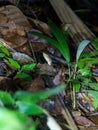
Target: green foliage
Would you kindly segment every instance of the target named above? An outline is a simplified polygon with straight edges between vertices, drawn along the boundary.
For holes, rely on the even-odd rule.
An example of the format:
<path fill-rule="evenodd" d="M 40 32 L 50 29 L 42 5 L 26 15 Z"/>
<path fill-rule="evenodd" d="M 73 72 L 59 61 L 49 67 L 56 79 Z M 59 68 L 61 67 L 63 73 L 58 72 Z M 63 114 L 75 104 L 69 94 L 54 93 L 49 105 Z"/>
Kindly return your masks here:
<path fill-rule="evenodd" d="M 0 57 L 2 58 L 6 56 L 5 55 L 4 53 L 0 53 Z"/>
<path fill-rule="evenodd" d="M 63 85 L 58 86 L 55 88 L 41 92 L 34 93 L 24 92 L 17 92 L 12 96 L 7 92 L 0 91 L 0 100 L 4 106 L 0 107 L 0 130 L 31 130 L 36 130 L 36 128 L 39 123 L 37 120 L 33 121 L 33 120 L 32 116 L 35 115 L 45 114 L 46 116 L 46 111 L 37 105 L 37 102 L 41 101 L 41 100 L 46 98 L 52 95 L 57 94 L 63 91 L 66 87 L 66 85 L 61 84 Z M 13 107 L 8 107 L 11 105 Z M 37 97 L 37 101 L 36 99 Z M 43 95 L 40 95 L 41 94 Z"/>
<path fill-rule="evenodd" d="M 98 50 L 98 38 L 94 38 L 91 42 L 95 45 Z"/>
<path fill-rule="evenodd" d="M 17 61 L 12 58 L 11 58 L 9 50 L 4 46 L 3 47 L 2 42 L 0 42 L 1 43 L 0 46 L 1 53 L 0 54 L 1 59 L 2 58 L 6 58 L 11 65 L 12 66 L 16 69 L 18 70 L 17 74 L 19 78 L 27 79 L 28 80 L 32 80 L 32 77 L 28 74 L 22 71 L 29 71 L 33 70 L 36 66 L 36 63 L 24 64 L 26 65 L 21 66 Z"/>
<path fill-rule="evenodd" d="M 48 23 L 55 38 L 47 36 L 37 32 L 30 32 L 30 33 L 38 36 L 46 40 L 55 46 L 61 53 L 65 59 L 67 63 L 68 66 L 69 76 L 67 76 L 66 83 L 45 91 L 34 93 L 32 93 L 24 91 L 15 92 L 14 96 L 12 97 L 9 93 L 1 91 L 0 92 L 0 102 L 2 107 L 0 107 L 0 129 L 3 130 L 36 130 L 38 123 L 37 121 L 32 121 L 34 120 L 30 117 L 34 115 L 46 114 L 44 109 L 43 109 L 37 105 L 38 102 L 49 97 L 49 96 L 57 94 L 61 92 L 67 88 L 70 83 L 73 93 L 72 91 L 73 96 L 73 103 L 75 103 L 75 91 L 80 91 L 81 87 L 81 85 L 83 85 L 87 86 L 87 92 L 93 95 L 94 99 L 94 100 L 93 104 L 96 109 L 98 106 L 98 92 L 94 91 L 93 90 L 97 90 L 98 90 L 98 85 L 97 83 L 92 81 L 92 74 L 90 66 L 94 64 L 98 63 L 98 58 L 93 57 L 98 55 L 98 53 L 96 50 L 90 53 L 83 53 L 84 50 L 86 46 L 90 43 L 92 43 L 88 40 L 83 40 L 80 44 L 77 50 L 76 57 L 76 61 L 73 63 L 70 62 L 70 53 L 66 38 L 63 32 L 49 19 L 48 18 Z M 16 61 L 11 58 L 10 53 L 7 48 L 2 45 L 2 42 L 0 45 L 1 54 L 0 52 L 0 57 L 5 58 L 6 58 L 13 67 L 17 69 L 17 75 L 21 78 L 32 80 L 32 77 L 25 71 L 30 71 L 34 69 L 36 67 L 36 63 L 26 64 L 22 66 Z M 97 47 L 96 41 L 95 39 L 94 43 Z M 94 89 L 92 90 L 91 90 L 89 89 Z M 72 105 L 75 106 L 75 105 L 76 104 Z"/>
<path fill-rule="evenodd" d="M 70 83 L 72 87 L 74 92 L 73 93 L 75 93 L 75 91 L 79 91 L 81 87 L 81 85 L 86 85 L 88 89 L 88 86 L 94 89 L 98 89 L 97 88 L 98 85 L 94 82 L 92 80 L 92 74 L 91 67 L 93 64 L 97 64 L 98 62 L 98 58 L 95 58 L 95 56 L 98 56 L 98 50 L 94 50 L 94 51 L 87 53 L 88 52 L 83 52 L 85 48 L 86 48 L 88 44 L 93 43 L 96 47 L 98 49 L 98 38 L 95 39 L 91 41 L 89 40 L 83 40 L 79 45 L 77 49 L 76 56 L 76 61 L 74 63 L 70 63 L 70 53 L 66 38 L 60 29 L 49 19 L 48 18 L 48 23 L 54 36 L 55 36 L 55 38 L 47 36 L 41 33 L 35 32 L 30 32 L 31 34 L 36 35 L 46 40 L 50 43 L 54 45 L 61 53 L 67 62 L 69 74 L 69 78 L 65 80 L 68 81 L 65 83 L 69 84 Z M 73 100 L 76 100 L 75 99 L 74 95 L 76 94 L 73 94 Z M 74 101 L 72 101 L 74 102 L 76 101 Z M 91 80 L 88 80 L 89 79 Z"/>
<path fill-rule="evenodd" d="M 28 74 L 20 71 L 18 72 L 17 73 L 18 77 L 24 79 L 28 80 L 32 80 L 32 77 Z"/>
<path fill-rule="evenodd" d="M 28 71 L 32 70 L 36 67 L 36 63 L 30 63 L 32 64 L 27 64 L 22 66 L 21 69 L 22 70 L 28 70 Z"/>
<path fill-rule="evenodd" d="M 29 118 L 25 115 L 20 112 L 7 109 L 8 108 L 1 107 L 0 110 L 0 129 L 3 130 L 28 130 L 26 129 L 30 130 L 34 130 L 36 129 L 31 129 L 29 128 L 33 125 L 31 124 L 34 124 L 30 118 Z M 29 126 L 27 125 L 30 124 Z"/>
<path fill-rule="evenodd" d="M 44 110 L 37 105 L 30 102 L 19 101 L 17 102 L 16 103 L 18 107 L 20 112 L 25 113 L 27 115 L 35 115 L 44 114 Z"/>
<path fill-rule="evenodd" d="M 73 88 L 77 91 L 80 91 L 81 85 L 80 87 L 80 82 L 79 81 L 76 81 L 72 82 L 72 84 Z"/>
<path fill-rule="evenodd" d="M 0 44 L 0 49 L 2 52 L 3 53 L 7 56 L 10 56 L 10 52 L 8 50 L 5 46 L 4 47 L 1 41 Z"/>
<path fill-rule="evenodd" d="M 98 107 L 98 92 L 93 90 L 87 90 L 87 92 L 93 96 L 93 105 L 96 110 Z"/>
<path fill-rule="evenodd" d="M 17 69 L 20 69 L 20 64 L 18 62 L 11 58 L 7 57 L 8 60 L 11 65 Z"/>
<path fill-rule="evenodd" d="M 27 64 L 23 65 L 19 71 L 17 73 L 18 77 L 21 78 L 28 80 L 32 80 L 32 77 L 28 74 L 23 71 L 30 71 L 32 70 L 36 67 L 36 63 L 30 63 L 32 64 Z"/>
<path fill-rule="evenodd" d="M 13 106 L 14 104 L 14 100 L 10 94 L 6 92 L 0 91 L 0 100 L 3 104 L 4 105 L 9 106 Z"/>
<path fill-rule="evenodd" d="M 78 61 L 80 57 L 81 54 L 85 48 L 90 42 L 89 40 L 83 40 L 79 45 L 77 50 L 76 57 L 76 61 Z"/>
<path fill-rule="evenodd" d="M 61 53 L 63 55 L 67 62 L 68 64 L 70 61 L 70 57 L 69 48 L 67 42 L 63 33 L 50 19 L 48 19 L 48 23 L 51 28 L 52 32 L 56 39 L 56 40 L 53 38 L 42 34 L 37 32 L 28 32 L 31 34 L 36 35 L 46 40 L 50 43 L 54 45 Z"/>
<path fill-rule="evenodd" d="M 86 66 L 87 67 L 83 67 L 83 68 L 78 70 L 79 73 L 83 76 L 90 76 L 88 77 L 92 76 L 92 73 L 90 67 Z"/>
<path fill-rule="evenodd" d="M 57 94 L 63 91 L 66 87 L 66 86 L 67 85 L 63 84 L 59 86 L 48 90 L 46 91 L 39 92 L 35 93 L 32 93 L 21 91 L 15 93 L 14 98 L 14 99 L 18 100 L 17 99 L 24 101 L 27 101 L 32 103 L 36 103 L 40 101 L 41 100 L 45 99 L 50 96 L 53 95 Z"/>
<path fill-rule="evenodd" d="M 97 57 L 95 58 L 96 57 L 92 58 L 93 57 L 89 58 L 85 57 L 87 58 L 80 59 L 78 63 L 77 61 L 77 66 L 82 69 L 83 68 L 86 66 L 86 67 L 90 67 L 91 65 L 96 64 L 98 63 L 98 58 Z"/>

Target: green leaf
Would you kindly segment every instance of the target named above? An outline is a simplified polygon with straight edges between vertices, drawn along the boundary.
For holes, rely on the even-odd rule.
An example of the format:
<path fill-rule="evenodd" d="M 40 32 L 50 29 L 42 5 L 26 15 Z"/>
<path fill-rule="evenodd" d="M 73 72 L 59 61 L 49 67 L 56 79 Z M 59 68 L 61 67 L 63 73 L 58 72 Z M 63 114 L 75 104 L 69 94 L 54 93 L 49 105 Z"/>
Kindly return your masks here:
<path fill-rule="evenodd" d="M 77 50 L 76 57 L 76 61 L 78 61 L 80 57 L 81 54 L 85 48 L 90 42 L 89 40 L 83 40 L 79 45 Z"/>
<path fill-rule="evenodd" d="M 46 40 L 51 43 L 56 47 L 58 48 L 58 42 L 52 38 L 41 33 L 37 32 L 29 32 L 29 33 L 37 36 L 41 38 Z"/>
<path fill-rule="evenodd" d="M 82 69 L 82 68 L 87 67 L 89 67 L 94 64 L 98 63 L 98 58 L 82 58 L 84 59 L 81 59 L 77 62 L 77 66 Z"/>
<path fill-rule="evenodd" d="M 6 47 L 1 44 L 3 43 L 0 43 L 0 48 L 3 53 L 8 56 L 10 56 L 10 53 Z"/>
<path fill-rule="evenodd" d="M 34 121 L 33 122 L 29 129 L 27 130 L 37 130 L 37 126 L 41 123 L 40 122 L 38 119 Z"/>
<path fill-rule="evenodd" d="M 66 87 L 66 86 L 67 85 L 64 84 L 60 85 L 57 87 L 50 89 L 49 90 L 40 92 L 32 93 L 27 92 L 23 91 L 16 92 L 14 95 L 14 98 L 17 99 L 24 101 L 33 102 L 31 103 L 36 103 L 43 99 L 45 99 L 52 95 L 58 94 L 59 93 L 63 91 Z"/>
<path fill-rule="evenodd" d="M 98 56 L 98 50 L 94 50 L 94 51 L 89 52 L 87 56 L 89 57 L 93 57 Z"/>
<path fill-rule="evenodd" d="M 79 69 L 83 69 L 85 66 L 85 62 L 84 62 L 81 60 L 76 63 Z"/>
<path fill-rule="evenodd" d="M 33 64 L 26 64 L 22 66 L 21 70 L 28 70 L 28 71 L 32 70 L 36 67 L 36 63 L 31 63 Z"/>
<path fill-rule="evenodd" d="M 0 107 L 0 130 L 24 130 L 29 129 L 30 126 L 27 125 L 33 122 L 30 121 L 32 120 L 28 118 L 22 114 L 18 112 L 9 110 L 4 108 L 5 107 Z"/>
<path fill-rule="evenodd" d="M 43 109 L 38 106 L 38 105 L 30 103 L 31 102 L 25 102 L 17 101 L 16 103 L 19 108 L 19 111 L 27 115 L 36 115 L 43 114 L 44 113 Z"/>
<path fill-rule="evenodd" d="M 92 89 L 97 90 L 98 90 L 98 83 L 94 82 L 90 83 L 89 84 L 89 85 Z"/>
<path fill-rule="evenodd" d="M 64 57 L 69 64 L 70 60 L 70 57 L 69 48 L 66 40 L 63 33 L 56 25 L 56 24 L 49 19 L 48 18 L 48 23 L 51 28 L 52 32 L 56 38 L 59 44 L 59 48 L 57 49 L 61 48 L 59 49 L 61 50 Z"/>
<path fill-rule="evenodd" d="M 87 92 L 93 96 L 93 105 L 96 110 L 98 107 L 98 92 L 96 91 L 91 90 L 87 90 Z"/>
<path fill-rule="evenodd" d="M 92 80 L 89 78 L 82 76 L 80 80 L 81 80 L 83 85 L 88 86 L 89 86 L 89 83 L 92 83 Z"/>
<path fill-rule="evenodd" d="M 88 66 L 84 67 L 83 69 L 79 69 L 78 72 L 80 72 L 82 76 L 92 76 L 92 73 L 90 67 L 86 67 Z"/>
<path fill-rule="evenodd" d="M 1 91 L 0 92 L 0 99 L 4 105 L 9 106 L 13 106 L 14 104 L 14 100 L 9 93 Z"/>
<path fill-rule="evenodd" d="M 98 50 L 98 38 L 94 38 L 91 42 L 92 42 L 92 45 L 93 43 Z"/>
<path fill-rule="evenodd" d="M 17 74 L 19 78 L 25 79 L 28 80 L 32 80 L 32 78 L 29 74 L 22 72 L 18 72 Z"/>
<path fill-rule="evenodd" d="M 5 55 L 4 53 L 0 53 L 0 57 L 2 58 L 6 56 Z"/>
<path fill-rule="evenodd" d="M 8 60 L 11 65 L 17 69 L 20 69 L 20 64 L 18 62 L 11 58 L 7 57 Z"/>
<path fill-rule="evenodd" d="M 76 91 L 80 91 L 80 83 L 78 81 L 74 81 L 73 83 L 72 81 L 72 84 L 74 88 Z"/>
<path fill-rule="evenodd" d="M 57 40 L 55 40 L 52 38 L 43 34 L 36 32 L 29 32 L 30 34 L 37 35 L 37 36 L 46 40 L 55 46 L 61 53 L 66 60 L 68 64 L 70 61 L 70 55 L 69 48 L 64 35 L 62 31 L 49 19 L 48 18 L 48 23 L 51 28 L 52 31 Z"/>
<path fill-rule="evenodd" d="M 90 58 L 93 57 L 98 56 L 98 50 L 93 50 L 95 51 L 87 52 L 82 52 L 82 53 L 80 57 L 80 59 L 86 58 Z"/>

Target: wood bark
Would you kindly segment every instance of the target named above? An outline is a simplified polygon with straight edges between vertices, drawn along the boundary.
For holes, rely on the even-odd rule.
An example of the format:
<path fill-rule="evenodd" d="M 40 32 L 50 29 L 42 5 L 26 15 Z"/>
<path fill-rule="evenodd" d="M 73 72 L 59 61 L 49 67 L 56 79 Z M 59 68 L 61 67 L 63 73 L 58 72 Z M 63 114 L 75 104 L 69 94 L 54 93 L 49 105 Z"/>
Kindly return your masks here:
<path fill-rule="evenodd" d="M 64 28 L 65 32 L 67 27 L 67 30 L 72 39 L 73 39 L 75 48 L 77 48 L 80 42 L 85 39 L 91 40 L 95 38 L 96 37 L 90 30 L 78 17 L 72 10 L 64 0 L 49 0 L 54 9 L 62 23 L 64 24 Z M 85 49 L 85 50 L 89 52 L 95 49 L 95 46 L 91 44 Z"/>

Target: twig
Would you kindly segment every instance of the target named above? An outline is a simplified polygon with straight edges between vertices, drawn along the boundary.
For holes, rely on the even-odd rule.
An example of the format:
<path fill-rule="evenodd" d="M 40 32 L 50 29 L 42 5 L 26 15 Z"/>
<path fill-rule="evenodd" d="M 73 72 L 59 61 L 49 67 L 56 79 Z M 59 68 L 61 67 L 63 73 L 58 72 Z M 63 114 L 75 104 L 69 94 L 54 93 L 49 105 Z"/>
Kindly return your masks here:
<path fill-rule="evenodd" d="M 57 96 L 60 103 L 62 107 L 62 113 L 64 117 L 70 126 L 72 130 L 79 130 L 74 120 L 75 119 L 73 119 L 71 114 L 62 100 L 61 96 L 59 95 Z"/>

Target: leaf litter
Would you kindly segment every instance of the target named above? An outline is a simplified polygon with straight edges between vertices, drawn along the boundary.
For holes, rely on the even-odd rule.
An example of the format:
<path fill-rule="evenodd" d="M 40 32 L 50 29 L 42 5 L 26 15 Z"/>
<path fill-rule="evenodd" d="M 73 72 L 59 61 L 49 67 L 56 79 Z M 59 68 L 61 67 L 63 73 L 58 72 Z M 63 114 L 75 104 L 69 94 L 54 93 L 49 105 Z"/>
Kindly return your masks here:
<path fill-rule="evenodd" d="M 64 83 L 67 78 L 67 71 L 63 63 L 58 60 L 54 59 L 54 61 L 51 57 L 51 54 L 58 57 L 58 59 L 62 59 L 60 52 L 53 46 L 49 45 L 47 41 L 34 35 L 28 34 L 26 37 L 26 33 L 30 31 L 36 31 L 42 33 L 48 34 L 49 36 L 53 37 L 50 29 L 48 25 L 45 23 L 41 21 L 34 19 L 30 18 L 31 22 L 33 21 L 33 25 L 36 29 L 31 29 L 34 28 L 30 24 L 27 19 L 17 7 L 11 6 L 7 6 L 5 9 L 4 7 L 0 8 L 0 16 L 1 18 L 0 25 L 3 29 L 0 29 L 0 33 L 2 34 L 1 40 L 0 40 L 3 44 L 9 51 L 12 55 L 12 58 L 17 61 L 22 65 L 28 63 L 33 63 L 31 62 L 37 63 L 36 68 L 27 72 L 32 78 L 32 80 L 30 81 L 22 79 L 20 79 L 17 75 L 17 71 L 6 62 L 4 62 L 6 67 L 6 73 L 2 73 L 0 77 L 0 82 L 1 90 L 7 91 L 13 94 L 17 91 L 21 90 L 34 93 L 34 92 L 38 92 L 44 90 L 48 90 L 51 85 L 55 85 L 56 86 L 61 84 Z M 76 123 L 78 127 L 82 130 L 85 127 L 90 130 L 90 127 L 96 129 L 97 125 L 98 125 L 97 120 L 97 113 L 96 115 L 92 115 L 93 112 L 94 114 L 93 103 L 93 97 L 90 95 L 85 93 L 85 89 L 84 88 L 82 93 L 77 93 L 76 101 L 78 102 L 77 105 L 77 109 L 78 109 L 74 115 L 74 110 L 72 109 L 72 105 L 70 87 L 69 90 L 62 90 L 64 91 L 60 93 L 62 100 L 69 110 L 70 111 L 70 115 Z M 55 129 L 63 129 L 63 127 L 67 129 L 66 127 L 67 125 L 71 124 L 67 124 L 63 114 L 62 113 L 62 106 L 60 102 L 57 97 L 58 96 L 52 96 L 47 99 L 45 99 L 39 102 L 39 106 L 47 110 L 50 114 L 51 115 L 45 114 L 48 115 L 48 123 L 47 123 L 51 130 L 52 130 L 52 127 L 50 127 L 51 123 L 52 120 L 59 122 L 54 124 L 58 127 Z M 40 62 L 38 61 L 33 60 L 35 59 L 39 59 L 38 54 L 38 52 L 41 52 L 41 57 Z M 12 12 L 15 11 L 17 13 L 11 16 L 11 12 Z M 20 23 L 17 19 L 22 17 L 22 19 L 20 19 Z M 50 119 L 52 115 L 55 119 Z M 21 15 L 17 18 L 17 14 Z M 92 72 L 96 72 L 95 68 Z M 59 127 L 58 124 L 61 125 L 62 128 Z M 46 125 L 44 129 L 48 129 Z M 43 124 L 41 127 L 44 128 Z M 6 21 L 9 19 L 9 22 Z M 3 63 L 1 62 L 0 62 L 1 65 Z M 65 126 L 64 125 L 66 122 L 66 126 Z M 95 77 L 93 78 L 97 80 Z M 78 112 L 80 112 L 79 116 Z M 41 118 L 40 115 L 39 118 Z"/>

